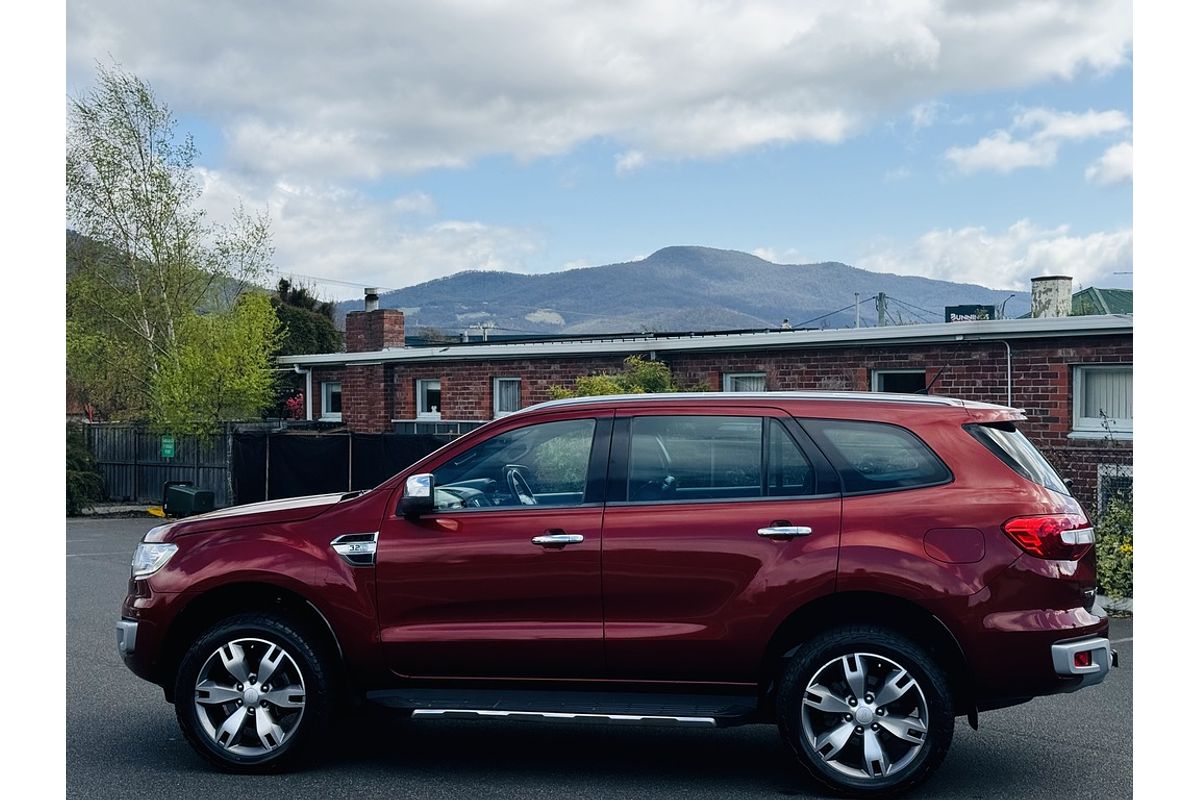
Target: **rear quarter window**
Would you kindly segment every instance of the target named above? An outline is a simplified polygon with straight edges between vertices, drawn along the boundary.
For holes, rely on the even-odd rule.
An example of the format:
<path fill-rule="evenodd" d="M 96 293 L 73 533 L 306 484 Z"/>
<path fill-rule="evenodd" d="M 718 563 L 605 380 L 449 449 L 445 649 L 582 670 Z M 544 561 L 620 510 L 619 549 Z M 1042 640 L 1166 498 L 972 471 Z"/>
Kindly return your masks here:
<path fill-rule="evenodd" d="M 897 490 L 948 483 L 953 477 L 949 469 L 925 443 L 908 429 L 885 423 L 836 420 L 801 420 L 802 424 L 841 474 L 844 492 L 850 494 Z"/>
<path fill-rule="evenodd" d="M 1021 476 L 1055 492 L 1070 495 L 1070 489 L 1032 442 L 1011 422 L 981 424 L 967 424 L 964 428 L 998 458 Z"/>

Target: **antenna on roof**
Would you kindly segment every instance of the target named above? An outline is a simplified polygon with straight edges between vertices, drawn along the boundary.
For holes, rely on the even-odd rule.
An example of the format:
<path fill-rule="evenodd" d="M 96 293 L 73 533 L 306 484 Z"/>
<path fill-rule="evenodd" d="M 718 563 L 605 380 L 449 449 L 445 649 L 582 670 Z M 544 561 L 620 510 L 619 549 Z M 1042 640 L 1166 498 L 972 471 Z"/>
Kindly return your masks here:
<path fill-rule="evenodd" d="M 945 371 L 946 367 L 942 366 L 926 386 L 916 394 L 928 395 L 930 390 L 938 380 L 943 372 Z"/>

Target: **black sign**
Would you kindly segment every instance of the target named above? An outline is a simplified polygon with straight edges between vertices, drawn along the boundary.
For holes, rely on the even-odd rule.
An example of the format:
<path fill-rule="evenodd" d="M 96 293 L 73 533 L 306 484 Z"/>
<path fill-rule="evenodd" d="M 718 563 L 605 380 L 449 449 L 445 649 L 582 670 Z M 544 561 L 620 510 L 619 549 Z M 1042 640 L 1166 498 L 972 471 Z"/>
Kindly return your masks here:
<path fill-rule="evenodd" d="M 961 305 L 945 307 L 945 319 L 946 323 L 957 322 L 962 322 L 997 319 L 996 306 L 992 305 Z"/>

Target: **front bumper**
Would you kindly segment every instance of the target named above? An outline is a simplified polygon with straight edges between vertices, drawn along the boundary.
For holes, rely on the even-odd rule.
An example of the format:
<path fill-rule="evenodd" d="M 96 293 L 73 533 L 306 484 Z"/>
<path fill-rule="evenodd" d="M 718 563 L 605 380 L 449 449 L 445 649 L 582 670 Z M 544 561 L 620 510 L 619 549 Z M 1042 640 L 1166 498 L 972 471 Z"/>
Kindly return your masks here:
<path fill-rule="evenodd" d="M 138 628 L 138 622 L 134 620 L 124 619 L 119 619 L 116 624 L 117 648 L 120 655 L 124 658 L 132 655 L 135 651 Z"/>
<path fill-rule="evenodd" d="M 1108 638 L 1093 637 L 1085 639 L 1055 643 L 1050 647 L 1053 666 L 1056 674 L 1065 677 L 1082 679 L 1075 688 L 1082 688 L 1098 684 L 1103 681 L 1110 669 L 1115 666 L 1116 660 Z M 1077 658 L 1084 662 L 1080 664 Z"/>

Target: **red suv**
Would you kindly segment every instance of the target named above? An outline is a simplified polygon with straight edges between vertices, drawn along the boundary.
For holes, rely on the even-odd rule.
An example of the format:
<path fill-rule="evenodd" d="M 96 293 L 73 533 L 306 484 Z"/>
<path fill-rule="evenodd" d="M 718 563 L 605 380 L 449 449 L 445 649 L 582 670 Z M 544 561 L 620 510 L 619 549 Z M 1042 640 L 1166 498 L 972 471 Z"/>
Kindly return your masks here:
<path fill-rule="evenodd" d="M 775 722 L 806 772 L 829 789 L 866 796 L 903 790 L 928 777 L 947 753 L 957 715 L 976 725 L 978 712 L 1099 683 L 1112 665 L 1106 614 L 1095 602 L 1093 528 L 1067 487 L 1016 426 L 1024 417 L 1015 409 L 930 396 L 817 393 L 606 396 L 546 403 L 482 426 L 368 492 L 283 500 L 227 509 L 154 528 L 138 547 L 118 629 L 118 648 L 133 672 L 162 686 L 190 743 L 218 767 L 257 772 L 292 764 L 318 739 L 331 713 L 363 699 L 419 716 L 527 716 L 708 726 Z"/>

